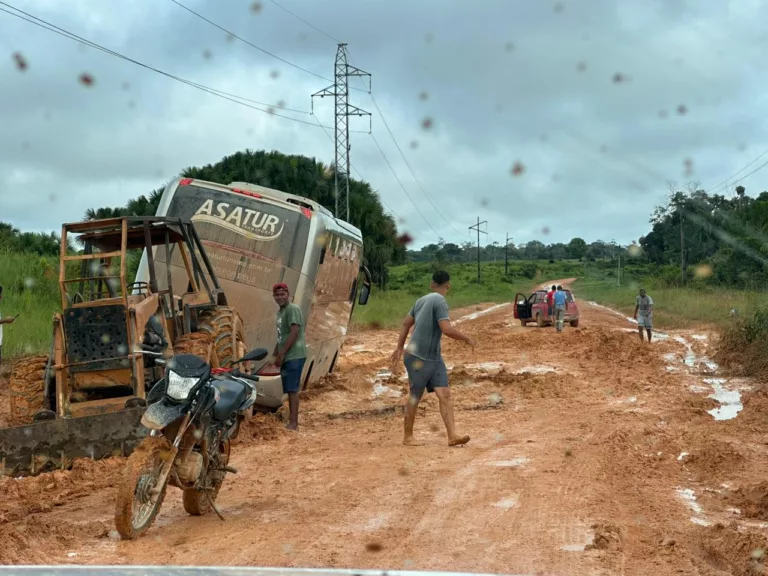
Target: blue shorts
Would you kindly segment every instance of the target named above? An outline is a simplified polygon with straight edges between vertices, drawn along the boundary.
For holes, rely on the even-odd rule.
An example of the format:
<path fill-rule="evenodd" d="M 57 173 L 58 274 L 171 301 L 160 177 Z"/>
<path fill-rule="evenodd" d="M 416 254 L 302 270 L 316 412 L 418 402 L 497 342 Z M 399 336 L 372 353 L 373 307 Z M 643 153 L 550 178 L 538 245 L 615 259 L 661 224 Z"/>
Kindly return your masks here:
<path fill-rule="evenodd" d="M 442 359 L 430 361 L 420 359 L 407 353 L 404 357 L 404 362 L 409 378 L 410 395 L 420 399 L 425 390 L 433 393 L 435 388 L 448 387 L 448 377 L 446 365 Z"/>
<path fill-rule="evenodd" d="M 299 359 L 294 359 L 282 362 L 280 369 L 283 393 L 287 394 L 292 393 L 298 393 L 300 390 L 302 373 L 306 358 L 301 358 Z"/>

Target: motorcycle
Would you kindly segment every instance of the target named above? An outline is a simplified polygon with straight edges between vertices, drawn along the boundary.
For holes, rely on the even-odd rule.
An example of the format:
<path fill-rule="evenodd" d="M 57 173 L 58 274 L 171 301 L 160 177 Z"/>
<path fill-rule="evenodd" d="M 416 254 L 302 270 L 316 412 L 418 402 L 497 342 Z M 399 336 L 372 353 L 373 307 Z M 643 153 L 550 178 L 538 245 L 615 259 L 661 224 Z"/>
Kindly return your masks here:
<path fill-rule="evenodd" d="M 146 397 L 147 407 L 140 422 L 151 431 L 129 457 L 118 491 L 115 513 L 116 528 L 122 539 L 135 539 L 149 529 L 160 510 L 169 484 L 182 490 L 184 510 L 191 515 L 204 515 L 213 510 L 222 521 L 223 516 L 215 501 L 227 473 L 238 473 L 229 463 L 231 441 L 237 437 L 242 423 L 251 416 L 258 392 L 251 382 L 257 382 L 260 377 L 239 371 L 236 366 L 243 363 L 263 360 L 269 354 L 265 348 L 255 349 L 233 363 L 231 368 L 212 369 L 205 361 L 194 355 L 176 355 L 166 362 L 151 346 L 143 346 L 141 352 L 155 357 L 155 363 L 164 366 L 164 376 L 151 388 Z"/>

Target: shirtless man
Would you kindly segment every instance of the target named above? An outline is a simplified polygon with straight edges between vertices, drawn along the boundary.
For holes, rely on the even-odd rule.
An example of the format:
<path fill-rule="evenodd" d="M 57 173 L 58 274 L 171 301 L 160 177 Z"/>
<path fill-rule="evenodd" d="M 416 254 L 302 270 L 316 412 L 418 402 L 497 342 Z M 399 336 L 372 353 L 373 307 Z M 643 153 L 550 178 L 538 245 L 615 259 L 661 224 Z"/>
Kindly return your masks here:
<path fill-rule="evenodd" d="M 424 445 L 413 437 L 413 430 L 417 408 L 425 390 L 436 394 L 447 433 L 449 446 L 465 445 L 471 438 L 467 435 L 460 435 L 456 432 L 453 407 L 448 381 L 447 369 L 441 354 L 441 338 L 443 334 L 453 339 L 464 341 L 474 349 L 475 341 L 452 326 L 449 317 L 449 310 L 445 295 L 450 288 L 450 275 L 444 271 L 438 271 L 434 273 L 430 287 L 431 293 L 419 298 L 403 321 L 397 347 L 391 357 L 393 365 L 403 358 L 409 379 L 410 394 L 405 409 L 404 435 L 403 444 L 410 446 Z M 404 349 L 405 341 L 412 326 L 414 330 L 406 351 Z"/>

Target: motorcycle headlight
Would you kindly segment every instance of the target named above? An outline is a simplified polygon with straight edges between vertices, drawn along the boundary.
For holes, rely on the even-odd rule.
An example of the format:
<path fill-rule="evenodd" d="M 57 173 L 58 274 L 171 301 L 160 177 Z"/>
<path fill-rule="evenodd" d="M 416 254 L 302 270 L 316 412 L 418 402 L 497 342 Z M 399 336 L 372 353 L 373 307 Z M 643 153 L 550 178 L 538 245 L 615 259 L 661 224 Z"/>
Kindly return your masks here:
<path fill-rule="evenodd" d="M 185 378 L 172 371 L 168 371 L 168 379 L 166 392 L 169 397 L 178 400 L 186 400 L 188 397 L 191 391 L 198 382 L 198 378 Z"/>

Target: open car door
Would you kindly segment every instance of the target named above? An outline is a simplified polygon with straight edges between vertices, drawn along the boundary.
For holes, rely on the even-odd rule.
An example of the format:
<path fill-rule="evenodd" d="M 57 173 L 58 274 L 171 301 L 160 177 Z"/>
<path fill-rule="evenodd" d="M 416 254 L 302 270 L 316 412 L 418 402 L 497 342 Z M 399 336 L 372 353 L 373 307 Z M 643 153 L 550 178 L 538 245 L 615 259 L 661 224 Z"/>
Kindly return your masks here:
<path fill-rule="evenodd" d="M 529 320 L 531 317 L 531 307 L 526 296 L 518 292 L 515 296 L 513 315 L 514 313 L 514 318 L 523 321 Z"/>

